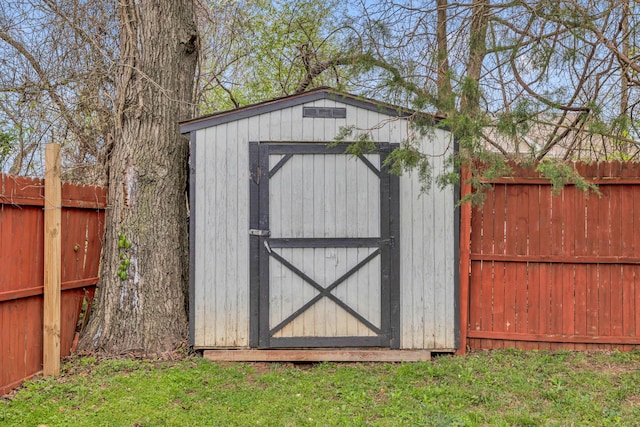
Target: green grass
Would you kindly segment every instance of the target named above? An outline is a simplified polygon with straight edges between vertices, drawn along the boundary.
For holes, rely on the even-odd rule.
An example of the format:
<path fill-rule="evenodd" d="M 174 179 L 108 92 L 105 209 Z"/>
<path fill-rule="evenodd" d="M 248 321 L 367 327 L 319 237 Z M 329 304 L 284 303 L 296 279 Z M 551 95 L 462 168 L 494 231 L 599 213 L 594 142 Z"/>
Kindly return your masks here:
<path fill-rule="evenodd" d="M 522 352 L 506 351 L 474 353 L 464 357 L 440 357 L 429 363 L 393 364 L 319 364 L 303 368 L 285 364 L 247 364 L 215 363 L 194 357 L 175 362 L 77 359 L 65 364 L 63 375 L 57 379 L 43 379 L 27 382 L 12 399 L 0 401 L 0 426 L 162 426 L 237 425 L 311 426 L 362 425 L 398 426 L 402 425 L 455 426 L 527 426 L 640 425 L 640 352 L 620 353 Z"/>

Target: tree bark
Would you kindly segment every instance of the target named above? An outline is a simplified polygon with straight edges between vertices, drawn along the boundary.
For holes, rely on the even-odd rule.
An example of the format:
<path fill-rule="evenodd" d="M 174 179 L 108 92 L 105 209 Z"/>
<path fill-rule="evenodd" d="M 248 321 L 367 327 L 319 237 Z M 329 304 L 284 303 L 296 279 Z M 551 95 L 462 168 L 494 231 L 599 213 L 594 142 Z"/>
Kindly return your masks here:
<path fill-rule="evenodd" d="M 186 297 L 188 270 L 187 217 L 185 195 L 187 176 L 188 141 L 180 135 L 178 121 L 192 115 L 192 97 L 198 50 L 198 41 L 193 2 L 189 0 L 120 0 L 117 5 L 120 30 L 120 64 L 116 89 L 116 113 L 114 139 L 109 168 L 109 207 L 107 215 L 96 307 L 80 342 L 80 349 L 105 351 L 111 353 L 139 352 L 154 354 L 174 349 L 184 341 L 187 333 Z"/>
<path fill-rule="evenodd" d="M 487 52 L 486 43 L 486 37 L 490 14 L 490 0 L 472 0 L 472 14 L 470 28 L 470 36 L 469 51 L 466 68 L 466 74 L 467 84 L 461 102 L 461 111 L 474 115 L 479 111 L 479 84 L 482 71 L 483 62 Z"/>
<path fill-rule="evenodd" d="M 450 78 L 449 56 L 448 47 L 447 13 L 448 5 L 448 0 L 437 0 L 437 34 L 436 34 L 438 50 L 437 60 L 438 60 L 437 72 L 438 98 L 439 103 L 437 115 L 445 115 L 453 109 L 452 88 Z"/>

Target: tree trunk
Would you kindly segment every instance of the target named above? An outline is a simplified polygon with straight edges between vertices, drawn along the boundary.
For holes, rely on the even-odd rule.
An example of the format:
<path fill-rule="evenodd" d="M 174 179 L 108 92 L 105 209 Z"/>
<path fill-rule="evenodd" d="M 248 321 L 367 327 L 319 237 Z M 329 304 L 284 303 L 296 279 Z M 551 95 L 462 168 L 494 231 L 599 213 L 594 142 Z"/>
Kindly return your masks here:
<path fill-rule="evenodd" d="M 469 52 L 467 62 L 464 88 L 461 103 L 461 111 L 473 116 L 478 113 L 480 97 L 479 88 L 479 83 L 481 75 L 483 62 L 486 55 L 486 37 L 490 14 L 490 0 L 472 0 L 472 14 L 470 28 L 470 35 Z"/>
<path fill-rule="evenodd" d="M 187 332 L 186 297 L 188 270 L 187 217 L 185 195 L 187 175 L 188 143 L 179 133 L 178 121 L 192 115 L 192 96 L 197 57 L 198 40 L 192 0 L 120 0 L 117 5 L 120 30 L 120 67 L 116 90 L 116 114 L 113 149 L 110 155 L 109 182 L 109 200 L 98 290 L 95 308 L 80 344 L 81 349 L 121 353 L 130 351 L 151 354 L 174 349 L 185 339 Z"/>
<path fill-rule="evenodd" d="M 439 104 L 437 114 L 441 115 L 445 115 L 451 111 L 454 107 L 454 102 L 452 98 L 452 88 L 450 78 L 448 43 L 447 19 L 448 0 L 437 0 L 437 29 L 436 34 L 438 50 L 437 58 L 438 62 L 437 70 L 438 100 Z"/>

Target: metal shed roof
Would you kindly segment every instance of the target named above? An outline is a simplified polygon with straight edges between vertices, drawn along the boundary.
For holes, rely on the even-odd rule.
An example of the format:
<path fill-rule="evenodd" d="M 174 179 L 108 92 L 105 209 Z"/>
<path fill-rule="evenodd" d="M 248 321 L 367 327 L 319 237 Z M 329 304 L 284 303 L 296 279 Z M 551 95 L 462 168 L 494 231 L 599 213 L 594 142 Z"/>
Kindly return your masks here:
<path fill-rule="evenodd" d="M 417 112 L 409 109 L 377 101 L 325 87 L 321 87 L 304 93 L 287 96 L 250 105 L 231 110 L 224 111 L 181 122 L 181 133 L 186 133 L 262 114 L 323 99 L 329 99 L 364 109 L 381 113 L 394 117 L 408 117 Z"/>

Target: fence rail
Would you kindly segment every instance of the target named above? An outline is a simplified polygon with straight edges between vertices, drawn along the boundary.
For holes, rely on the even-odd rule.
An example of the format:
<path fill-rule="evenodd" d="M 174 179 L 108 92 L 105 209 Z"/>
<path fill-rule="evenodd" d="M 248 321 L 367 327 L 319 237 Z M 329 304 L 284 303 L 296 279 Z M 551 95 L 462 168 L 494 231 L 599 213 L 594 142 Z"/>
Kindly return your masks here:
<path fill-rule="evenodd" d="M 467 343 L 471 348 L 576 349 L 630 349 L 640 344 L 640 164 L 602 163 L 590 165 L 575 164 L 579 173 L 598 185 L 601 195 L 587 195 L 572 185 L 564 188 L 560 194 L 554 195 L 549 181 L 543 179 L 532 169 L 516 169 L 515 178 L 494 181 L 494 189 L 488 193 L 484 205 L 471 212 L 470 248 L 469 261 L 463 268 L 469 268 L 468 310 L 465 314 Z"/>
<path fill-rule="evenodd" d="M 0 179 L 0 368 L 0 395 L 41 371 L 43 359 L 43 294 L 44 270 L 44 181 L 40 179 L 17 177 L 1 174 Z M 97 280 L 107 195 L 106 188 L 63 183 L 62 187 L 61 310 L 61 356 L 69 355 L 81 314 L 92 301 Z"/>

